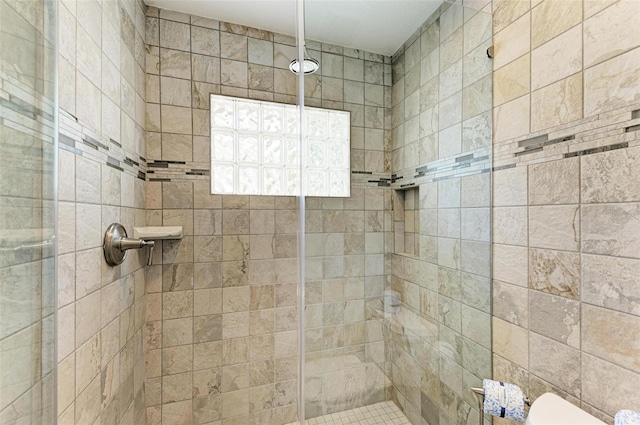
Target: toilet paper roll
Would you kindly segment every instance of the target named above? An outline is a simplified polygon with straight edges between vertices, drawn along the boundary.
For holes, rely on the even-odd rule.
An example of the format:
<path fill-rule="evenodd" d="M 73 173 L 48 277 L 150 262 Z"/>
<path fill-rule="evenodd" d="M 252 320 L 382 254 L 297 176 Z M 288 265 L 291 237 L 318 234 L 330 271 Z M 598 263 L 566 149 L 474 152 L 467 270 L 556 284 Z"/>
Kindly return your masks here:
<path fill-rule="evenodd" d="M 640 413 L 635 411 L 627 410 L 621 410 L 615 415 L 614 424 L 617 425 L 640 425 Z"/>
<path fill-rule="evenodd" d="M 483 409 L 485 413 L 495 416 L 509 419 L 520 422 L 524 421 L 525 414 L 524 410 L 525 400 L 524 394 L 518 386 L 504 382 L 485 379 L 483 380 L 484 398 Z"/>

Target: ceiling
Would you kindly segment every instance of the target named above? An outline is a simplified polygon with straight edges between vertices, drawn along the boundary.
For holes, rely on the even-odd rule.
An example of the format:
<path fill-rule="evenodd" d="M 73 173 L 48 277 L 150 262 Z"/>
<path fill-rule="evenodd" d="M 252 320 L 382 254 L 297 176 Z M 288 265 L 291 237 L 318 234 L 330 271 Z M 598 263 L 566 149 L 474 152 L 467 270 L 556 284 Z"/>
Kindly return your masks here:
<path fill-rule="evenodd" d="M 305 0 L 305 31 L 307 39 L 388 55 L 392 55 L 435 10 L 443 0 Z M 295 36 L 296 26 L 296 0 L 145 0 L 151 6 L 253 27 Z"/>

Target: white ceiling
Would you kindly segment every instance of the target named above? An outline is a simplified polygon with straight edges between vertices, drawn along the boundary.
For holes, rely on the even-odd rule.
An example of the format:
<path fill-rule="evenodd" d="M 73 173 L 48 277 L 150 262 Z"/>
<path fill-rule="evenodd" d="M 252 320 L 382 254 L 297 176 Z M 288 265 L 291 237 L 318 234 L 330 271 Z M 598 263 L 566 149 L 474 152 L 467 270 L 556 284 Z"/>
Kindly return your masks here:
<path fill-rule="evenodd" d="M 307 39 L 324 42 L 391 56 L 435 10 L 443 0 L 305 0 L 305 34 Z M 253 27 L 295 36 L 296 24 L 296 0 L 145 0 L 151 6 Z"/>

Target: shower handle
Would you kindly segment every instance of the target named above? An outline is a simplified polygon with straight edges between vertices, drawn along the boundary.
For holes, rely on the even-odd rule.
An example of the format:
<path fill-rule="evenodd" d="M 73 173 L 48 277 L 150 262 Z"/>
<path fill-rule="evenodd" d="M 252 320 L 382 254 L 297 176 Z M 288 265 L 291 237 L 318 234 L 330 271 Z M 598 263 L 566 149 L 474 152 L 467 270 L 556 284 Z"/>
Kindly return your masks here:
<path fill-rule="evenodd" d="M 151 260 L 152 252 L 154 245 L 154 241 L 148 241 L 141 239 L 136 239 L 128 238 L 124 226 L 118 223 L 112 223 L 105 232 L 103 249 L 104 251 L 105 259 L 108 265 L 113 266 L 121 264 L 124 260 L 126 256 L 126 251 L 133 249 L 140 249 L 148 246 L 150 249 L 146 264 L 150 264 Z"/>

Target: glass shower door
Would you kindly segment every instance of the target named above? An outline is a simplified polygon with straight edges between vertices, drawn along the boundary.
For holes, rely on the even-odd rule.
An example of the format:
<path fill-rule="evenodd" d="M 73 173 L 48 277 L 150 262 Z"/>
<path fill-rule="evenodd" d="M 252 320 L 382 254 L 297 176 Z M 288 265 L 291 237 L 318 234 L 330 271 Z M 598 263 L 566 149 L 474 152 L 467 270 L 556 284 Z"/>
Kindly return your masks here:
<path fill-rule="evenodd" d="M 46 0 L 17 1 L 13 0 L 1 0 L 0 5 L 0 329 L 0 421 L 3 425 L 24 424 L 55 424 L 55 281 L 56 139 L 56 9 L 54 1 Z"/>

